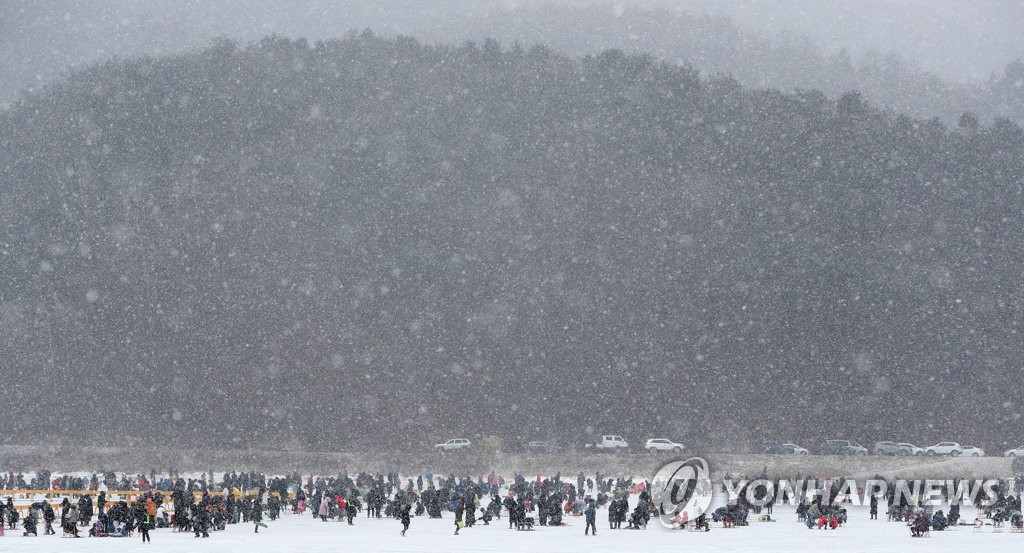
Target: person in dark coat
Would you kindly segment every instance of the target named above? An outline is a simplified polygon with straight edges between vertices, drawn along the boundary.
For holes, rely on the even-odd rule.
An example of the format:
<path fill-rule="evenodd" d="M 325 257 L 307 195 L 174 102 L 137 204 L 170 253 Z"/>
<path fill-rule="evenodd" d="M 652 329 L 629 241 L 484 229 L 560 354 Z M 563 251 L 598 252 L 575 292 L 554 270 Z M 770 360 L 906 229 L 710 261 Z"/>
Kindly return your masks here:
<path fill-rule="evenodd" d="M 52 525 L 55 520 L 55 513 L 53 507 L 49 502 L 45 502 L 43 509 L 44 529 L 44 535 L 49 535 L 56 534 L 52 526 Z"/>
<path fill-rule="evenodd" d="M 267 528 L 268 526 L 264 523 L 262 523 L 262 512 L 263 508 L 259 496 L 257 496 L 253 501 L 252 507 L 250 513 L 250 519 L 255 525 L 255 533 L 258 533 L 259 527 Z"/>
<path fill-rule="evenodd" d="M 649 507 L 646 501 L 642 498 L 641 498 L 631 515 L 628 528 L 633 529 L 638 529 L 645 528 L 649 519 Z"/>
<path fill-rule="evenodd" d="M 22 536 L 37 536 L 37 509 L 35 508 L 30 509 L 23 521 L 24 532 Z"/>
<path fill-rule="evenodd" d="M 472 527 L 475 523 L 475 496 L 470 492 L 464 502 L 465 506 L 464 513 L 465 518 L 464 523 L 464 527 Z"/>
<path fill-rule="evenodd" d="M 79 524 L 84 527 L 90 526 L 93 513 L 93 501 L 91 496 L 87 495 L 82 497 L 79 503 Z"/>
<path fill-rule="evenodd" d="M 911 525 L 912 537 L 921 537 L 928 533 L 929 529 L 929 522 L 922 514 L 918 514 Z"/>
<path fill-rule="evenodd" d="M 546 526 L 548 522 L 548 506 L 549 500 L 546 492 L 542 492 L 536 503 L 538 515 L 537 519 L 540 526 Z"/>
<path fill-rule="evenodd" d="M 411 519 L 411 505 L 407 502 L 400 508 L 400 517 L 403 528 L 401 532 L 402 536 L 404 536 L 409 528 Z"/>
<path fill-rule="evenodd" d="M 700 530 L 707 531 L 711 530 L 708 522 L 706 513 L 703 513 L 697 517 L 695 524 L 695 529 Z"/>
<path fill-rule="evenodd" d="M 596 537 L 596 506 L 594 500 L 590 498 L 587 498 L 587 506 L 585 512 L 586 524 L 585 535 L 589 534 L 590 530 L 593 529 L 593 533 Z"/>
<path fill-rule="evenodd" d="M 345 509 L 345 513 L 347 520 L 347 525 L 353 525 L 353 521 L 356 517 L 359 506 L 359 501 L 357 495 L 353 495 L 351 499 L 347 500 Z"/>
<path fill-rule="evenodd" d="M 870 519 L 875 520 L 877 519 L 878 509 L 878 497 L 873 495 L 870 500 Z"/>
<path fill-rule="evenodd" d="M 100 491 L 97 499 L 96 504 L 97 511 L 99 516 L 105 515 L 106 503 L 107 503 L 105 491 Z"/>
<path fill-rule="evenodd" d="M 488 514 L 492 517 L 500 519 L 501 514 L 501 508 L 502 504 L 500 498 L 496 495 L 492 495 L 491 499 L 487 507 Z"/>
<path fill-rule="evenodd" d="M 277 495 L 271 495 L 268 501 L 268 511 L 269 517 L 271 521 L 275 521 L 279 516 L 280 511 L 281 507 L 281 501 Z"/>
<path fill-rule="evenodd" d="M 505 498 L 504 504 L 509 513 L 509 529 L 512 529 L 514 525 L 518 522 L 517 511 L 518 505 L 515 499 L 510 495 Z"/>
<path fill-rule="evenodd" d="M 548 525 L 553 526 L 560 526 L 562 523 L 562 517 L 563 509 L 562 505 L 563 499 L 561 493 L 556 490 L 548 499 Z"/>
<path fill-rule="evenodd" d="M 8 529 L 15 529 L 19 518 L 19 514 L 14 505 L 12 497 L 8 497 L 5 510 Z M 0 524 L 4 524 L 2 520 L 0 520 Z"/>
<path fill-rule="evenodd" d="M 193 526 L 195 537 L 200 537 L 200 535 L 205 538 L 209 537 L 208 529 L 209 525 L 209 515 L 204 505 L 198 504 L 193 504 L 191 510 L 193 521 Z"/>
<path fill-rule="evenodd" d="M 138 528 L 143 542 L 152 542 L 149 534 L 150 526 L 152 523 L 152 518 L 148 515 L 144 515 L 143 514 L 144 518 L 140 519 L 138 524 Z"/>
<path fill-rule="evenodd" d="M 75 537 L 80 537 L 77 528 L 77 522 L 79 515 L 77 507 L 75 504 L 69 504 L 66 516 L 62 521 L 63 530 L 65 534 L 71 534 Z"/>

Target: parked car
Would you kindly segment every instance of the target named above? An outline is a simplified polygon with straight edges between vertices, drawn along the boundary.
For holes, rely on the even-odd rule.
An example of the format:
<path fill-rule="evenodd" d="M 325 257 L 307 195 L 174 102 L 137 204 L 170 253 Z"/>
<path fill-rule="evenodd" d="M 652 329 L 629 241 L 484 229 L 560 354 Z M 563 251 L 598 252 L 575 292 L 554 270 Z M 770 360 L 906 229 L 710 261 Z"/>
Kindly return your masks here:
<path fill-rule="evenodd" d="M 885 441 L 875 443 L 873 450 L 874 455 L 914 455 L 914 445 L 901 443 Z"/>
<path fill-rule="evenodd" d="M 829 439 L 820 443 L 817 447 L 815 452 L 818 454 L 835 455 L 868 455 L 868 450 L 856 442 L 851 440 L 839 439 Z"/>
<path fill-rule="evenodd" d="M 922 455 L 924 452 L 924 448 L 919 447 L 909 443 L 899 443 L 900 446 L 907 448 L 911 455 Z"/>
<path fill-rule="evenodd" d="M 896 442 L 881 441 L 883 442 L 876 442 L 871 452 L 876 455 L 899 455 L 901 447 Z"/>
<path fill-rule="evenodd" d="M 646 441 L 644 448 L 648 451 L 652 453 L 663 451 L 681 452 L 684 448 L 683 444 L 673 442 L 667 439 L 657 438 L 653 438 Z"/>
<path fill-rule="evenodd" d="M 966 456 L 977 457 L 985 456 L 985 453 L 982 449 L 975 446 L 963 446 L 962 449 L 961 454 Z"/>
<path fill-rule="evenodd" d="M 936 455 L 946 455 L 957 456 L 962 454 L 964 450 L 960 444 L 956 442 L 941 442 L 935 445 L 925 448 L 925 455 L 933 456 Z"/>
<path fill-rule="evenodd" d="M 471 442 L 467 439 L 450 439 L 445 442 L 434 446 L 436 450 L 444 452 L 450 451 L 454 451 L 463 449 L 467 449 L 471 446 Z"/>
<path fill-rule="evenodd" d="M 785 448 L 787 453 L 795 454 L 800 455 L 809 455 L 809 450 L 798 445 L 790 443 L 786 443 L 781 445 Z"/>
<path fill-rule="evenodd" d="M 604 435 L 594 444 L 586 444 L 585 448 L 598 450 L 599 451 L 611 451 L 615 452 L 620 451 L 625 451 L 629 449 L 629 444 L 621 436 L 615 435 Z"/>
<path fill-rule="evenodd" d="M 1004 451 L 1003 455 L 1007 457 L 1015 457 L 1024 456 L 1024 445 Z"/>
<path fill-rule="evenodd" d="M 805 455 L 809 454 L 809 450 L 792 443 L 766 442 L 762 449 L 763 453 L 768 454 L 792 454 Z"/>
<path fill-rule="evenodd" d="M 544 441 L 532 441 L 527 444 L 528 451 L 538 453 L 554 453 L 559 452 L 561 448 Z"/>

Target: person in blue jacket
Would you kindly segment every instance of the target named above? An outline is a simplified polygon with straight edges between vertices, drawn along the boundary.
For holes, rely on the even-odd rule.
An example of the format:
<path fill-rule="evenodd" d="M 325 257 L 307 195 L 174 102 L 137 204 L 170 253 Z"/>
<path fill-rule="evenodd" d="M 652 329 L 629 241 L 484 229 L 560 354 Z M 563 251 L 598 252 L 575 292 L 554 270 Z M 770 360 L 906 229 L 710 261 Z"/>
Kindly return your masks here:
<path fill-rule="evenodd" d="M 588 497 L 587 500 L 587 506 L 585 511 L 586 525 L 585 535 L 588 535 L 591 530 L 593 530 L 593 535 L 596 535 L 596 505 L 593 499 Z"/>

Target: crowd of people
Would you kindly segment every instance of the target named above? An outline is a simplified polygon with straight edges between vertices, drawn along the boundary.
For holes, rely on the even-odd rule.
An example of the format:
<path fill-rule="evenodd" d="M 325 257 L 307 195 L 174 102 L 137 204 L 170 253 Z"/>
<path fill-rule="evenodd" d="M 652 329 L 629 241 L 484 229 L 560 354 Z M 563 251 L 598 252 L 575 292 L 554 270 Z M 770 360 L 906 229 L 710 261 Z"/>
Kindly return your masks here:
<path fill-rule="evenodd" d="M 938 497 L 929 497 L 919 493 L 915 502 L 909 495 L 896 493 L 896 486 L 889 483 L 881 499 L 887 506 L 886 512 L 888 521 L 902 523 L 908 526 L 913 537 L 923 537 L 934 531 L 943 531 L 953 526 L 970 524 L 961 521 L 961 503 L 947 498 L 949 487 L 941 488 Z M 979 529 L 989 524 L 998 529 L 1008 523 L 1015 531 L 1024 531 L 1024 516 L 1021 512 L 1021 492 L 1024 488 L 1024 481 L 1017 477 L 1010 488 L 1003 483 L 994 489 L 995 496 L 990 501 L 986 494 L 978 494 L 971 504 L 978 514 L 973 525 Z M 796 508 L 797 518 L 809 528 L 826 529 L 836 529 L 848 523 L 848 513 L 845 504 L 837 501 L 840 491 L 848 485 L 842 478 L 832 483 L 828 493 L 809 501 L 800 502 Z M 878 518 L 880 498 L 872 494 L 869 501 L 869 517 L 873 520 Z M 939 503 L 948 505 L 948 512 L 937 508 L 931 503 L 937 499 Z M 924 482 L 909 481 L 908 489 L 923 487 Z M 962 483 L 958 480 L 952 480 L 952 489 L 958 489 Z M 875 480 L 882 480 L 881 476 L 876 476 Z"/>
<path fill-rule="evenodd" d="M 164 528 L 205 538 L 232 525 L 251 525 L 255 534 L 286 513 L 311 516 L 323 522 L 335 520 L 356 525 L 358 517 L 393 518 L 401 524 L 401 535 L 407 535 L 414 517 L 443 518 L 445 512 L 454 514 L 454 533 L 506 517 L 509 529 L 530 530 L 537 526 L 565 526 L 565 517 L 583 517 L 586 535 L 597 535 L 596 510 L 607 507 L 609 529 L 645 529 L 652 517 L 658 517 L 661 495 L 646 481 L 579 474 L 574 478 L 515 475 L 509 480 L 494 474 L 474 477 L 426 473 L 402 480 L 396 472 L 315 477 L 296 474 L 272 477 L 253 472 L 223 473 L 215 480 L 213 471 L 186 478 L 176 472 L 119 476 L 112 472 L 56 476 L 41 470 L 27 480 L 23 474 L 0 475 L 8 494 L 24 491 L 23 496 L 38 495 L 27 504 L 16 505 L 10 494 L 0 505 L 0 519 L 10 531 L 21 525 L 24 536 L 37 536 L 40 522 L 45 535 L 55 534 L 55 522 L 66 537 L 138 537 L 149 542 L 151 529 Z M 725 528 L 747 526 L 752 517 L 772 522 L 773 502 L 750 502 L 742 489 L 733 500 L 706 513 L 667 513 L 675 527 L 708 532 L 712 521 Z M 914 537 L 960 524 L 960 505 L 952 504 L 947 513 L 894 494 L 892 485 L 884 498 L 888 520 L 906 523 Z M 845 483 L 840 479 L 831 483 L 831 490 L 796 505 L 797 520 L 812 529 L 836 530 L 850 523 L 846 504 L 837 499 Z M 976 523 L 1024 529 L 1020 497 L 1011 489 L 999 488 L 995 502 L 983 505 L 978 497 Z M 877 519 L 880 497 L 871 497 L 870 518 Z M 41 493 L 60 503 L 38 498 Z"/>
<path fill-rule="evenodd" d="M 158 478 L 153 470 L 148 477 L 142 473 L 132 477 L 126 474 L 119 478 L 112 472 L 95 473 L 90 475 L 64 475 L 51 479 L 50 471 L 38 471 L 28 482 L 22 474 L 10 473 L 0 481 L 9 492 L 27 491 L 48 496 L 63 496 L 57 507 L 47 499 L 37 499 L 19 509 L 10 495 L 0 507 L 0 521 L 4 521 L 9 529 L 14 529 L 21 520 L 25 536 L 37 536 L 39 520 L 44 522 L 44 535 L 56 533 L 53 527 L 59 513 L 60 527 L 64 537 L 82 537 L 84 532 L 91 537 L 131 537 L 137 533 L 145 543 L 151 540 L 150 530 L 157 528 L 172 528 L 177 531 L 194 532 L 196 537 L 208 537 L 210 531 L 223 530 L 227 524 L 253 523 L 256 532 L 267 525 L 262 522 L 264 512 L 272 521 L 279 516 L 287 500 L 290 485 L 301 480 L 297 475 L 270 479 L 255 473 L 225 473 L 221 482 L 216 484 L 204 474 L 198 478 L 183 478 L 173 471 Z M 129 496 L 107 496 L 112 489 Z M 255 493 L 242 493 L 255 487 Z"/>
<path fill-rule="evenodd" d="M 70 537 L 139 537 L 148 542 L 152 528 L 165 528 L 202 537 L 236 524 L 251 524 L 255 532 L 267 527 L 263 519 L 276 520 L 285 511 L 299 515 L 308 513 L 322 521 L 341 520 L 352 526 L 360 514 L 376 518 L 397 518 L 403 535 L 409 531 L 413 516 L 442 518 L 445 512 L 454 513 L 454 534 L 478 524 L 487 525 L 505 515 L 511 528 L 526 530 L 538 526 L 561 526 L 566 515 L 584 517 L 588 523 L 587 534 L 596 534 L 596 509 L 609 506 L 609 528 L 618 530 L 628 518 L 628 528 L 644 528 L 653 512 L 649 493 L 641 491 L 640 500 L 630 515 L 628 498 L 639 486 L 632 479 L 578 476 L 573 480 L 556 476 L 529 478 L 517 473 L 510 482 L 498 475 L 472 477 L 427 473 L 401 481 L 397 473 L 319 476 L 291 474 L 272 478 L 253 472 L 230 472 L 215 481 L 213 471 L 188 477 L 175 472 L 128 475 L 106 472 L 56 475 L 42 469 L 27 479 L 23 473 L 0 475 L 0 484 L 10 493 L 23 492 L 61 498 L 58 505 L 47 499 L 34 499 L 31 504 L 16 506 L 10 494 L 0 506 L 0 519 L 12 530 L 20 523 L 26 536 L 35 536 L 40 521 L 44 522 L 44 535 L 56 533 L 52 525 L 59 519 L 63 535 Z M 642 491 L 650 483 L 640 483 Z"/>

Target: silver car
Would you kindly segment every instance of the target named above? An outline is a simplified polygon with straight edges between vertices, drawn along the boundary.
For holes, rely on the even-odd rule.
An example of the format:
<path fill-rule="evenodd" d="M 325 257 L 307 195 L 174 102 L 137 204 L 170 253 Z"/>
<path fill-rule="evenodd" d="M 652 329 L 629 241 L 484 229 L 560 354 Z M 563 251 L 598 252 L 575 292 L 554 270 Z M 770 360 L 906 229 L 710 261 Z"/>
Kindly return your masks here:
<path fill-rule="evenodd" d="M 1024 456 L 1024 444 L 1015 448 L 1010 449 L 1004 452 L 1004 456 L 1009 457 L 1013 457 Z"/>
<path fill-rule="evenodd" d="M 684 448 L 683 444 L 662 438 L 653 438 L 647 440 L 644 446 L 646 450 L 652 453 L 658 452 L 660 451 L 681 452 Z"/>
<path fill-rule="evenodd" d="M 435 445 L 435 449 L 442 452 L 455 451 L 469 448 L 471 446 L 471 442 L 467 439 L 450 439 L 443 443 Z"/>

